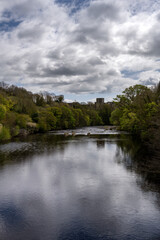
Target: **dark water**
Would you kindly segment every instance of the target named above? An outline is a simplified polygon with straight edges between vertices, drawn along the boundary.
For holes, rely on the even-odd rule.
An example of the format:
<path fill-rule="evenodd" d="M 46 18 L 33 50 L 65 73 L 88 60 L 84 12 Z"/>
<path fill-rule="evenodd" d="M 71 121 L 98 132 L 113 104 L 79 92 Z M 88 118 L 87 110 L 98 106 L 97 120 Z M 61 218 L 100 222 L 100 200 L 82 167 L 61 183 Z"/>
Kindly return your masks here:
<path fill-rule="evenodd" d="M 59 135 L 47 134 L 49 135 L 36 135 L 23 140 L 16 140 L 12 142 L 0 145 L 0 239 L 5 240 L 116 240 L 156 240 L 160 239 L 160 195 L 158 190 L 151 184 L 147 180 L 145 176 L 139 168 L 137 163 L 133 158 L 133 150 L 137 149 L 138 144 L 133 142 L 128 136 L 84 136 L 66 137 Z"/>

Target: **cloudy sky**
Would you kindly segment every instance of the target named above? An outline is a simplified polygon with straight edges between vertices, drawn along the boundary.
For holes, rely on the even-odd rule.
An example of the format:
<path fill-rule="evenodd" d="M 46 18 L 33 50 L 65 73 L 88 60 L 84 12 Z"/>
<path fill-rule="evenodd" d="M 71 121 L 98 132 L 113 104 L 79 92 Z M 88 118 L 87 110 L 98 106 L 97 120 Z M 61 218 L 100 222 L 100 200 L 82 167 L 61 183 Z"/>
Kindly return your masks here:
<path fill-rule="evenodd" d="M 27 88 L 33 92 L 43 91 L 43 90 L 59 94 L 64 94 L 66 99 L 81 101 L 87 101 L 99 97 L 104 97 L 106 101 L 111 99 L 130 85 L 141 84 L 150 86 L 156 84 L 160 79 L 160 0 L 71 0 L 0 0 L 0 80 L 8 83 Z"/>

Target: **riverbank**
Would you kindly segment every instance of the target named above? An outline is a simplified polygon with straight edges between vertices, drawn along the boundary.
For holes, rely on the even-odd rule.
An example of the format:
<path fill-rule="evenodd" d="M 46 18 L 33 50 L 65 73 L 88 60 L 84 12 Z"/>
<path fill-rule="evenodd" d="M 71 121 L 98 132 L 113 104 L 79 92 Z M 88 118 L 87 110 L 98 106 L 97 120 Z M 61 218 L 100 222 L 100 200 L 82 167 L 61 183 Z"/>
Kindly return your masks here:
<path fill-rule="evenodd" d="M 70 135 L 74 136 L 79 135 L 93 135 L 104 134 L 102 135 L 109 134 L 128 134 L 127 132 L 118 130 L 118 127 L 116 126 L 104 125 L 106 126 L 91 126 L 87 127 L 79 128 L 56 130 L 48 131 L 48 134 L 49 133 L 53 133 L 55 134 L 68 136 Z M 18 131 L 16 135 L 14 136 L 9 135 L 9 137 L 7 138 L 2 139 L 0 142 L 2 142 L 2 143 L 7 140 L 10 140 L 16 137 L 25 137 L 29 135 L 36 134 L 40 133 L 43 134 L 47 133 L 47 131 L 45 132 L 38 131 L 36 125 L 30 126 L 32 125 L 26 125 L 29 127 L 26 129 L 18 129 Z"/>

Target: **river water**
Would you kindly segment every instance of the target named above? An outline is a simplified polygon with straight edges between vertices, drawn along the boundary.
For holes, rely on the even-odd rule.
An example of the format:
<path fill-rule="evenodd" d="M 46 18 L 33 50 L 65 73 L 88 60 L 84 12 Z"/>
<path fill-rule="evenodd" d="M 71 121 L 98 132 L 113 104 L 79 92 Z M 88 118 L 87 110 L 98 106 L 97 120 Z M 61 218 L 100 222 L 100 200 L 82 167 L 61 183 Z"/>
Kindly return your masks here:
<path fill-rule="evenodd" d="M 116 240 L 160 240 L 160 194 L 159 190 L 147 181 L 144 172 L 140 170 L 138 163 L 132 155 L 140 145 L 135 142 L 127 135 L 117 135 L 115 131 L 111 136 L 109 131 L 103 132 L 102 129 L 94 128 L 90 129 L 91 134 L 86 136 L 89 129 L 78 130 L 76 136 L 69 135 L 66 138 L 62 132 L 30 136 L 24 139 L 19 139 L 0 145 L 0 239 L 5 240 Z"/>

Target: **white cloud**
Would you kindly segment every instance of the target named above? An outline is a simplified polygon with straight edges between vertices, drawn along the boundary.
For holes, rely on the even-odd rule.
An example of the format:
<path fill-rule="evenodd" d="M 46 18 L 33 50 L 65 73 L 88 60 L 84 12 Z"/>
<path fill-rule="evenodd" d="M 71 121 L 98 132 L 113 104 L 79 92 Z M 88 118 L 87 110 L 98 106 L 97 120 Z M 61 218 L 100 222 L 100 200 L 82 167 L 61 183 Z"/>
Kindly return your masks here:
<path fill-rule="evenodd" d="M 1 48 L 0 59 L 1 72 L 0 81 L 6 81 L 14 84 L 18 83 L 32 90 L 37 91 L 44 89 L 55 92 L 68 93 L 74 93 L 78 94 L 120 92 L 126 87 L 138 83 L 149 84 L 156 84 L 159 80 L 159 72 L 157 71 L 159 62 L 156 60 L 160 58 L 160 33 L 159 29 L 160 15 L 160 5 L 159 1 L 146 0 L 134 1 L 128 0 L 119 1 L 99 0 L 91 1 L 88 6 L 83 7 L 73 14 L 67 6 L 58 4 L 50 0 L 45 1 L 39 0 L 32 1 L 26 0 L 3 1 L 0 8 L 0 24 L 4 23 L 11 28 L 0 31 L 0 44 Z M 126 70 L 128 75 L 123 75 Z M 14 25 L 13 20 L 18 22 Z"/>

